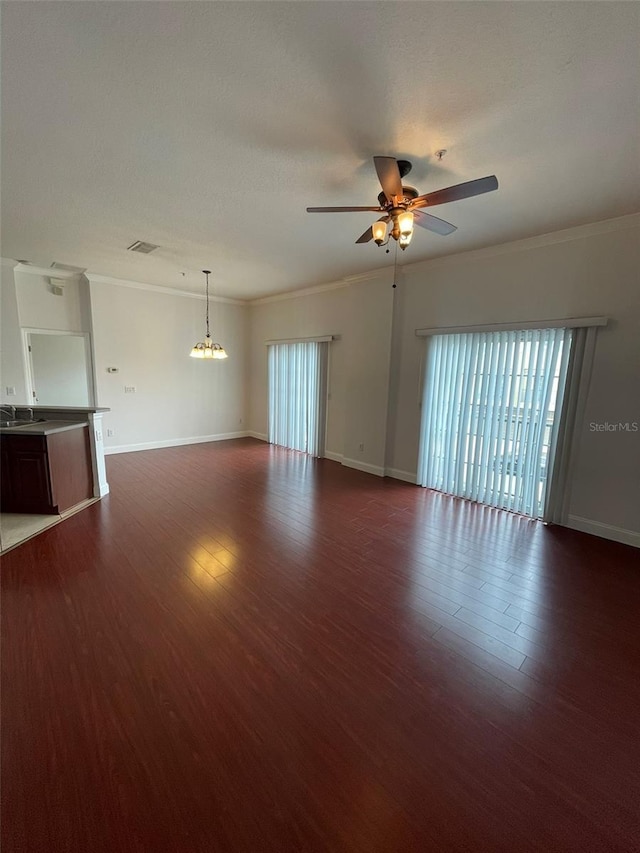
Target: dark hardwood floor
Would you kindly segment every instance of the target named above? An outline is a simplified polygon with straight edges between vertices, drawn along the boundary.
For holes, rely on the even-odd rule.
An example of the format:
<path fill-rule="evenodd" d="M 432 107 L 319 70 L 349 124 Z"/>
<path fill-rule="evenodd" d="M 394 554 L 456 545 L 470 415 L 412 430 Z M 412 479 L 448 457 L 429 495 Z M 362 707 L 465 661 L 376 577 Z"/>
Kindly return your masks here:
<path fill-rule="evenodd" d="M 227 853 L 409 853 L 413 851 L 626 851 L 640 851 L 640 556 L 637 550 L 375 477 L 247 439 L 108 457 L 110 496 L 7 554 L 2 560 L 3 853 Z"/>

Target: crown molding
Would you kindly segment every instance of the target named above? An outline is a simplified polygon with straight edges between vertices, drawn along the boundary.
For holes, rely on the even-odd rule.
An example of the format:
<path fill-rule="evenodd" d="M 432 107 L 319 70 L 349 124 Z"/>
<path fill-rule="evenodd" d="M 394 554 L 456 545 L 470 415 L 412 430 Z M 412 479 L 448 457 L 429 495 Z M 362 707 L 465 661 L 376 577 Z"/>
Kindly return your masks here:
<path fill-rule="evenodd" d="M 376 268 L 373 270 L 362 273 L 350 275 L 342 277 L 340 281 L 345 283 L 348 285 L 361 282 L 374 280 L 387 275 L 389 270 L 394 265 L 386 265 L 388 266 Z"/>
<path fill-rule="evenodd" d="M 458 252 L 399 266 L 399 273 L 404 274 L 418 268 L 430 269 L 453 264 L 466 263 L 501 255 L 525 251 L 545 246 L 582 239 L 592 236 L 640 226 L 640 212 L 619 217 L 581 225 L 544 234 L 464 252 Z M 212 302 L 240 305 L 258 305 L 284 301 L 348 287 L 355 283 L 373 281 L 389 274 L 389 267 L 385 266 L 363 273 L 345 276 L 335 281 L 247 300 L 211 295 Z M 83 275 L 90 281 L 97 284 L 106 284 L 196 299 L 205 301 L 205 295 L 183 290 L 96 274 L 86 271 Z M 0 261 L 0 267 L 11 267 L 16 272 L 70 280 L 80 278 L 82 274 L 61 269 L 33 266 L 3 257 Z"/>
<path fill-rule="evenodd" d="M 170 295 L 177 296 L 205 301 L 206 297 L 204 293 L 196 293 L 189 291 L 185 291 L 173 288 L 128 280 L 124 280 L 108 276 L 96 274 L 87 271 L 84 274 L 90 283 L 111 285 L 133 289 L 161 293 L 165 295 Z M 212 302 L 239 305 L 246 305 L 247 301 L 226 297 L 210 295 L 208 299 Z"/>
<path fill-rule="evenodd" d="M 581 225 L 562 230 L 477 249 L 404 264 L 398 267 L 399 274 L 404 275 L 418 268 L 434 268 L 451 264 L 464 263 L 495 256 L 529 250 L 548 245 L 577 240 L 596 235 L 640 226 L 640 212 L 610 219 Z M 389 267 L 383 267 L 364 273 L 344 277 L 336 281 L 259 298 L 247 300 L 252 306 L 287 300 L 346 287 L 357 282 L 374 280 L 388 274 Z"/>
<path fill-rule="evenodd" d="M 349 282 L 343 281 L 338 281 L 300 289 L 294 290 L 254 299 L 247 301 L 252 305 L 268 304 L 312 295 L 317 293 L 341 289 L 349 286 Z"/>
<path fill-rule="evenodd" d="M 601 234 L 640 227 L 640 213 L 634 213 L 612 219 L 582 225 L 544 234 L 464 252 L 459 252 L 402 266 L 404 271 L 416 268 L 432 268 L 473 261 L 500 255 L 521 252 L 549 245 L 573 241 Z"/>
<path fill-rule="evenodd" d="M 247 300 L 249 304 L 254 305 L 266 304 L 308 296 L 323 292 L 346 288 L 356 283 L 379 279 L 388 274 L 388 267 L 379 268 L 363 273 L 346 276 L 336 281 L 295 290 L 253 299 Z"/>
<path fill-rule="evenodd" d="M 41 267 L 29 264 L 14 262 L 14 272 L 26 273 L 43 277 L 67 280 L 79 280 L 83 273 L 69 271 L 52 267 Z"/>

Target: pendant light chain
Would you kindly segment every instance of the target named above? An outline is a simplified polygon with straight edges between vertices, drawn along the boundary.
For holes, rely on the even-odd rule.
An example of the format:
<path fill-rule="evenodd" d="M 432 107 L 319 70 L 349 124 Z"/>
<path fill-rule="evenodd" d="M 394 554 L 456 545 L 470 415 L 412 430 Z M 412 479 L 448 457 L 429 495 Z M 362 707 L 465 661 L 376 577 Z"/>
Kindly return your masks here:
<path fill-rule="evenodd" d="M 206 337 L 209 338 L 210 336 L 209 311 L 209 271 L 205 272 L 206 278 Z"/>

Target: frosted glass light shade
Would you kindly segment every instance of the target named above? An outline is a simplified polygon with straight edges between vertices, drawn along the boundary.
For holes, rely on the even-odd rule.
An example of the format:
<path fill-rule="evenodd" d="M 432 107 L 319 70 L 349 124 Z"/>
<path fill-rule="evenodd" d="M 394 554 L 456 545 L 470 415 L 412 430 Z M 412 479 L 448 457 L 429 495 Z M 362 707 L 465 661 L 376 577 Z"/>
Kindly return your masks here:
<path fill-rule="evenodd" d="M 212 341 L 208 336 L 204 342 L 198 342 L 192 349 L 189 357 L 205 359 L 224 359 L 228 357 L 227 353 L 221 345 Z"/>
<path fill-rule="evenodd" d="M 213 351 L 212 358 L 217 359 L 225 359 L 229 356 L 224 349 L 220 344 L 213 344 Z"/>
<path fill-rule="evenodd" d="M 401 234 L 398 241 L 401 249 L 404 250 L 410 243 L 414 232 L 410 232 L 407 234 Z"/>
<path fill-rule="evenodd" d="M 411 235 L 413 232 L 413 213 L 406 211 L 399 215 L 397 221 L 401 236 Z"/>
<path fill-rule="evenodd" d="M 386 222 L 382 221 L 377 221 L 372 224 L 372 232 L 374 241 L 379 242 L 384 241 L 386 233 Z"/>

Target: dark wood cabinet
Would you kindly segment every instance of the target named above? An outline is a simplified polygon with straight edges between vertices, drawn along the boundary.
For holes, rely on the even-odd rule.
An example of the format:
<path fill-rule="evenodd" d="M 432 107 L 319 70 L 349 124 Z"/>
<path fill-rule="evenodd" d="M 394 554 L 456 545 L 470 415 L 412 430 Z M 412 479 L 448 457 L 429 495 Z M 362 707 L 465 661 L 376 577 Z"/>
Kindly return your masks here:
<path fill-rule="evenodd" d="M 11 486 L 12 480 L 9 470 L 10 456 L 6 442 L 0 442 L 0 506 L 4 508 L 10 506 L 12 499 L 12 490 Z"/>
<path fill-rule="evenodd" d="M 49 514 L 57 514 L 93 496 L 93 487 L 88 426 L 45 435 L 0 435 L 2 466 L 0 474 L 2 485 L 2 511 L 7 512 Z"/>
<path fill-rule="evenodd" d="M 22 508 L 17 511 L 27 511 L 27 508 L 33 508 L 29 511 L 45 513 L 57 511 L 53 504 L 47 454 L 46 452 L 37 450 L 32 452 L 21 450 L 9 453 L 9 470 L 11 485 L 11 504 Z"/>

